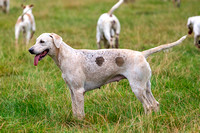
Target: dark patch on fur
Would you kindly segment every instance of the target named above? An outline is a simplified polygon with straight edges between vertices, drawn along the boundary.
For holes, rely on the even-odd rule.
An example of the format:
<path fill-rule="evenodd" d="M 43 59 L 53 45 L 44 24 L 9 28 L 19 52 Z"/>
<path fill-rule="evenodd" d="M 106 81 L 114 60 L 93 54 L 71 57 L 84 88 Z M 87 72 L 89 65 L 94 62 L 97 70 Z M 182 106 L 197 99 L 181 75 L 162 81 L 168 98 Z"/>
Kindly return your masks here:
<path fill-rule="evenodd" d="M 192 34 L 193 30 L 192 28 L 189 28 L 188 34 Z"/>
<path fill-rule="evenodd" d="M 111 20 L 111 25 L 112 29 L 116 32 L 115 25 L 116 25 L 116 21 L 114 19 L 112 22 Z"/>
<path fill-rule="evenodd" d="M 22 23 L 24 20 L 24 13 L 21 17 Z"/>
<path fill-rule="evenodd" d="M 112 22 L 112 24 L 115 24 L 116 23 L 114 19 Z"/>
<path fill-rule="evenodd" d="M 102 57 L 97 57 L 95 63 L 96 61 L 96 63 L 98 66 L 102 66 L 103 62 L 104 62 L 104 58 Z"/>
<path fill-rule="evenodd" d="M 118 57 L 115 59 L 115 63 L 120 67 L 124 64 L 124 59 L 122 57 Z"/>

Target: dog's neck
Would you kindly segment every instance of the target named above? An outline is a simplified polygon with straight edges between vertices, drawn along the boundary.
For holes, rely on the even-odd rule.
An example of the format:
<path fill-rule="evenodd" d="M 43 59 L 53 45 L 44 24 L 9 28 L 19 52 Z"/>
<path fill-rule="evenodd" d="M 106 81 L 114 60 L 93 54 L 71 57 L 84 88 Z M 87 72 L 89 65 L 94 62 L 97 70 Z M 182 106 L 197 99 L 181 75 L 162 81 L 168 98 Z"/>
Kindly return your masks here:
<path fill-rule="evenodd" d="M 75 55 L 74 53 L 77 51 L 71 47 L 63 42 L 62 42 L 60 46 L 60 48 L 56 48 L 55 52 L 52 56 L 51 54 L 50 56 L 54 61 L 56 64 L 61 70 L 62 72 L 62 68 L 60 67 L 61 65 L 61 61 L 62 63 L 61 59 L 66 59 L 67 61 L 67 58 L 73 58 L 73 55 Z"/>

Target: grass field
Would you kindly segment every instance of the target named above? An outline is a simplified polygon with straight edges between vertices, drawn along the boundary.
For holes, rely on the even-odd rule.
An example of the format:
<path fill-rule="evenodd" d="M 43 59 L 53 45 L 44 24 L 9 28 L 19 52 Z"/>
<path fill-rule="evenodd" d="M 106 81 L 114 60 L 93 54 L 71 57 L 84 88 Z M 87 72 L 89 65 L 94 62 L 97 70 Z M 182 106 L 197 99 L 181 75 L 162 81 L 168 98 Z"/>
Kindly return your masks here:
<path fill-rule="evenodd" d="M 4 14 L 0 11 L 0 132 L 148 132 L 200 132 L 200 51 L 193 44 L 193 37 L 189 36 L 181 45 L 175 47 L 168 52 L 161 52 L 153 55 L 148 58 L 152 71 L 152 91 L 155 98 L 160 102 L 160 111 L 149 116 L 145 115 L 142 105 L 132 92 L 127 80 L 123 80 L 118 83 L 112 83 L 99 89 L 85 93 L 85 109 L 86 117 L 82 122 L 72 117 L 71 100 L 70 94 L 67 86 L 61 76 L 61 72 L 51 58 L 47 57 L 40 61 L 36 68 L 33 64 L 34 56 L 28 53 L 28 48 L 32 46 L 39 35 L 44 32 L 54 32 L 60 35 L 67 44 L 78 49 L 97 49 L 96 42 L 96 24 L 99 17 L 102 13 L 107 12 L 118 0 L 58 0 L 54 1 L 50 0 L 27 0 L 24 4 L 34 3 L 33 13 L 36 21 L 36 33 L 28 46 L 25 46 L 21 36 L 18 49 L 14 44 L 14 26 L 18 16 L 22 13 L 21 4 L 22 0 L 18 1 L 11 0 L 10 10 L 10 14 Z M 141 51 L 166 43 L 172 42 L 187 34 L 187 29 L 186 25 L 188 17 L 200 14 L 199 5 L 199 0 L 182 0 L 181 8 L 174 8 L 172 1 L 164 2 L 161 0 L 137 0 L 133 3 L 123 4 L 114 13 L 120 21 L 122 30 L 120 36 L 120 48 L 131 49 Z"/>

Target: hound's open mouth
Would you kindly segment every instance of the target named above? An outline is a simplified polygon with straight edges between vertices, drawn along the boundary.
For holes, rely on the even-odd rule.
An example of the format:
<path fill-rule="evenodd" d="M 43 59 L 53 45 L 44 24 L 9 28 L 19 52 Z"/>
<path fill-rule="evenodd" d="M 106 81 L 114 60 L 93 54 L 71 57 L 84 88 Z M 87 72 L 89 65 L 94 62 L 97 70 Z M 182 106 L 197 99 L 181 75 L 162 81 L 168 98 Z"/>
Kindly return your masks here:
<path fill-rule="evenodd" d="M 48 54 L 49 50 L 48 48 L 47 50 L 46 50 L 41 53 L 36 55 L 34 59 L 34 65 L 37 66 L 39 61 L 41 60 Z"/>

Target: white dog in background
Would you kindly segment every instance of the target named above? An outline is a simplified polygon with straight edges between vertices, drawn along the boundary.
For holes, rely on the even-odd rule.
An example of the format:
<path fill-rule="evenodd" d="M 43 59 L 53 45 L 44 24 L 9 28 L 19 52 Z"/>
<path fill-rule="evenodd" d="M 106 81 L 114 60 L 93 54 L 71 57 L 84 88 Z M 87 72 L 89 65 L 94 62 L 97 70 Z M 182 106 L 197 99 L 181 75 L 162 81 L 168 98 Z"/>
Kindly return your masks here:
<path fill-rule="evenodd" d="M 194 32 L 194 43 L 196 47 L 200 48 L 200 39 L 199 41 L 200 33 L 200 16 L 195 16 L 193 17 L 189 17 L 187 22 L 187 26 L 189 30 L 188 33 L 188 34 L 192 34 L 193 30 Z"/>
<path fill-rule="evenodd" d="M 2 8 L 3 12 L 8 13 L 9 11 L 9 2 L 10 4 L 9 0 L 0 0 L 0 8 Z"/>
<path fill-rule="evenodd" d="M 103 40 L 104 42 L 104 46 L 105 48 L 109 48 L 111 46 L 113 48 L 118 48 L 119 46 L 118 42 L 120 30 L 120 23 L 116 16 L 114 15 L 113 14 L 114 10 L 115 10 L 122 4 L 124 0 L 119 0 L 119 2 L 114 5 L 110 10 L 108 13 L 106 13 L 102 14 L 98 20 L 97 25 L 97 32 L 96 37 L 97 41 L 97 45 L 100 50 L 101 46 L 100 42 Z"/>
<path fill-rule="evenodd" d="M 20 33 L 20 31 L 23 31 L 24 40 L 26 39 L 25 43 L 28 44 L 30 40 L 33 36 L 33 33 L 34 35 L 36 29 L 34 15 L 33 17 L 32 11 L 33 5 L 29 5 L 23 6 L 22 4 L 23 10 L 23 12 L 21 16 L 20 15 L 16 23 L 15 28 L 15 42 L 16 46 L 18 44 L 18 40 Z"/>
<path fill-rule="evenodd" d="M 182 0 L 173 0 L 174 6 L 180 7 L 181 1 Z"/>
<path fill-rule="evenodd" d="M 151 84 L 150 80 L 151 76 L 151 69 L 149 64 L 146 59 L 150 55 L 159 51 L 173 47 L 181 43 L 187 36 L 182 37 L 181 39 L 173 43 L 163 45 L 140 52 L 126 49 L 112 49 L 90 50 L 80 50 L 74 49 L 65 43 L 60 36 L 54 33 L 44 33 L 38 37 L 34 46 L 32 46 L 29 50 L 30 53 L 35 55 L 34 61 L 34 65 L 37 66 L 39 61 L 43 59 L 48 54 L 55 62 L 62 72 L 62 76 L 64 80 L 68 85 L 70 90 L 72 102 L 72 106 L 73 114 L 81 120 L 85 115 L 84 110 L 84 93 L 91 90 L 99 88 L 104 85 L 112 82 L 119 81 L 123 79 L 128 79 L 132 90 L 143 105 L 145 113 L 149 113 L 154 110 L 156 112 L 159 108 L 159 103 L 155 99 L 151 91 Z"/>

